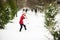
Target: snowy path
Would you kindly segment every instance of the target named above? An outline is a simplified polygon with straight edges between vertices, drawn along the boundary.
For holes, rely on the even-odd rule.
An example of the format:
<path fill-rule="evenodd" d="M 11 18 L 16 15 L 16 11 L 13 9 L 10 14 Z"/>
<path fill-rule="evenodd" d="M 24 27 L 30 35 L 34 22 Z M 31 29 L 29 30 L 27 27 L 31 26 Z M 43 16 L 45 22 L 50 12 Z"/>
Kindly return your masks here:
<path fill-rule="evenodd" d="M 38 12 L 38 14 L 36 15 L 34 15 L 34 12 L 28 11 L 27 14 L 28 19 L 25 19 L 24 21 L 25 25 L 26 23 L 27 29 L 25 32 L 24 27 L 21 32 L 19 32 L 20 24 L 19 26 L 19 21 L 22 11 L 20 11 L 16 14 L 19 15 L 12 20 L 13 23 L 8 23 L 6 26 L 5 30 L 0 30 L 0 40 L 53 40 L 53 38 L 51 34 L 49 32 L 44 26 L 44 14 Z"/>

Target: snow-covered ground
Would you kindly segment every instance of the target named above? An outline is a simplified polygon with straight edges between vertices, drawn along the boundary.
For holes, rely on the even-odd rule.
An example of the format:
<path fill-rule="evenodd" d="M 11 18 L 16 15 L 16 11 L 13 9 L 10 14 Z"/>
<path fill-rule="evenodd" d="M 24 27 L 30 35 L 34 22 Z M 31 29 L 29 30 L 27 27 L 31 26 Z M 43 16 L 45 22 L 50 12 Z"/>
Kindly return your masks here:
<path fill-rule="evenodd" d="M 12 20 L 10 20 L 14 23 L 9 23 L 7 24 L 5 29 L 4 30 L 0 30 L 0 40 L 53 40 L 53 36 L 51 34 L 44 26 L 44 14 L 39 12 L 37 13 L 39 14 L 35 15 L 35 12 L 32 12 L 29 10 L 26 15 L 27 15 L 27 19 L 24 20 L 25 25 L 26 23 L 27 30 L 24 30 L 24 27 L 20 33 L 19 31 L 20 27 L 19 23 L 20 17 L 22 13 L 22 10 L 20 10 L 19 12 L 18 10 L 17 17 L 13 17 L 15 18 Z"/>

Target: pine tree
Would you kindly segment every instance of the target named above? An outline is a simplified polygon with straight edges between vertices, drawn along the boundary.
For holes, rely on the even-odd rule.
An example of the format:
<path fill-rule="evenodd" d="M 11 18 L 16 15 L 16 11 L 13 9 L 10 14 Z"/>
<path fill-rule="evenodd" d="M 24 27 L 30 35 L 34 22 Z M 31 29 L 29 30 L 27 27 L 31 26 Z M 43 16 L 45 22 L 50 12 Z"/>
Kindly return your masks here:
<path fill-rule="evenodd" d="M 15 1 L 16 0 L 0 0 L 0 29 L 4 29 L 5 27 L 5 23 L 6 25 L 9 21 L 9 20 L 13 19 L 17 11 L 17 7 Z"/>
<path fill-rule="evenodd" d="M 50 3 L 47 7 L 46 5 L 45 14 L 45 27 L 50 31 L 54 38 L 54 40 L 56 40 L 56 38 L 54 37 L 58 36 L 57 32 L 53 31 L 55 30 L 55 26 L 57 22 L 56 20 L 55 22 L 55 17 L 58 13 L 58 9 L 56 8 L 58 8 L 56 2 L 52 2 L 54 3 Z"/>

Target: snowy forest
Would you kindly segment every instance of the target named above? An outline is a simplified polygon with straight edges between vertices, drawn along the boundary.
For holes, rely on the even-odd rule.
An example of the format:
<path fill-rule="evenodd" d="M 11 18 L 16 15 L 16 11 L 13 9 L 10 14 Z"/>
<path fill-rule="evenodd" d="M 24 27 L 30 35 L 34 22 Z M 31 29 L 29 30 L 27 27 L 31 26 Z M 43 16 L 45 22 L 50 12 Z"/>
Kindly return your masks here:
<path fill-rule="evenodd" d="M 60 1 L 58 0 L 0 0 L 0 40 L 60 40 L 60 17 L 59 19 L 60 15 Z M 20 18 L 22 14 L 23 11 L 26 13 L 27 19 L 24 20 L 24 24 L 25 24 L 27 28 L 26 32 L 22 27 L 22 31 L 21 32 L 19 31 L 20 27 L 19 20 L 22 20 Z"/>

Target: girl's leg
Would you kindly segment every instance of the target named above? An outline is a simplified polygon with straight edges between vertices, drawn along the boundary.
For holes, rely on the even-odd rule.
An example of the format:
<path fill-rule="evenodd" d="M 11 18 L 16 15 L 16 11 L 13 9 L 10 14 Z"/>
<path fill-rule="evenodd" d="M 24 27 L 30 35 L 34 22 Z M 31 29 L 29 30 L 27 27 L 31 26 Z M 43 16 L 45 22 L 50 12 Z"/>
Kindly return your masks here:
<path fill-rule="evenodd" d="M 22 29 L 22 24 L 19 25 L 21 26 L 19 31 L 23 30 Z"/>
<path fill-rule="evenodd" d="M 26 30 L 27 30 L 26 27 L 27 26 L 23 24 L 23 25 L 25 29 Z"/>

